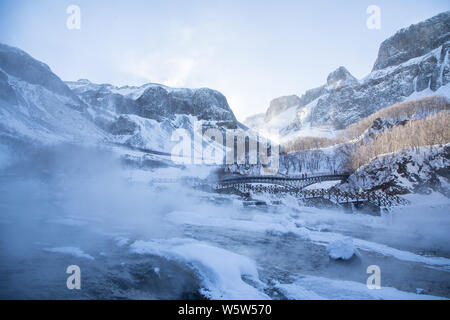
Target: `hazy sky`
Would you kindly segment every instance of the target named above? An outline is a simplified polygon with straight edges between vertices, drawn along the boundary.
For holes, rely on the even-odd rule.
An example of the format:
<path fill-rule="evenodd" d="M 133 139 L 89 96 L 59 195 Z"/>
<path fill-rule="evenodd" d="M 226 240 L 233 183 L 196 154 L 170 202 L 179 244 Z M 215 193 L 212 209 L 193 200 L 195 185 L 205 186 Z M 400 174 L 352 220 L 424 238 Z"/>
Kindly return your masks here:
<path fill-rule="evenodd" d="M 197 1 L 193 0 L 171 1 L 53 0 L 0 0 L 0 42 L 19 47 L 37 59 L 47 63 L 56 74 L 64 80 L 88 79 L 94 82 L 118 85 L 140 85 L 150 81 L 173 86 L 214 88 L 224 93 L 238 119 L 242 121 L 246 116 L 265 111 L 271 99 L 288 94 L 302 94 L 305 90 L 324 84 L 328 74 L 342 64 L 355 76 L 361 78 L 369 73 L 376 58 L 379 44 L 399 29 L 450 9 L 450 0 L 400 0 L 290 1 L 245 1 Z M 73 3 L 81 8 L 81 30 L 70 30 L 66 27 L 67 7 Z M 366 27 L 367 7 L 373 4 L 381 8 L 381 30 L 370 30 Z"/>

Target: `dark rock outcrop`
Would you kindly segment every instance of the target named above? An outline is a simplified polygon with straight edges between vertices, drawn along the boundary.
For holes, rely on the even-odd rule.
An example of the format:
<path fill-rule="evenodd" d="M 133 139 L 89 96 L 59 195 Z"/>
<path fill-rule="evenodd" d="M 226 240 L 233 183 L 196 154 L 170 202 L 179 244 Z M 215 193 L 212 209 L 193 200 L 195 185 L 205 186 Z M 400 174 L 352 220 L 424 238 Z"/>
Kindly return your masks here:
<path fill-rule="evenodd" d="M 345 67 L 341 66 L 340 67 L 328 75 L 327 80 L 327 86 L 332 87 L 340 87 L 346 85 L 356 84 L 357 83 L 357 79 L 351 75 L 349 71 L 345 68 Z"/>
<path fill-rule="evenodd" d="M 146 118 L 160 121 L 164 119 L 172 119 L 176 114 L 180 114 L 197 116 L 198 119 L 231 122 L 237 125 L 237 121 L 224 95 L 217 91 L 208 88 L 194 89 L 175 89 L 157 84 L 147 84 L 140 87 L 123 87 L 119 88 L 108 84 L 95 84 L 85 80 L 80 80 L 76 82 L 68 82 L 69 85 L 76 94 L 89 105 L 94 108 L 101 110 L 108 110 L 120 114 L 134 114 Z"/>
<path fill-rule="evenodd" d="M 126 117 L 122 116 L 120 116 L 109 126 L 108 131 L 110 132 L 114 135 L 130 135 L 134 134 L 138 127 L 135 122 L 132 121 Z"/>

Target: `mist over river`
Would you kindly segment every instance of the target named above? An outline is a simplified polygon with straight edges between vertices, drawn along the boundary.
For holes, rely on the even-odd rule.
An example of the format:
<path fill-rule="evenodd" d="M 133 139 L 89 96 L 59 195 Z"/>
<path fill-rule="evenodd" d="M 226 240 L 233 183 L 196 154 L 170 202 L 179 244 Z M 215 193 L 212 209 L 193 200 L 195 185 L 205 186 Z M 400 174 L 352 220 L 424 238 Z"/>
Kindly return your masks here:
<path fill-rule="evenodd" d="M 249 200 L 236 194 L 221 194 L 194 189 L 179 183 L 151 183 L 152 179 L 170 176 L 189 175 L 193 168 L 167 167 L 142 170 L 124 165 L 117 154 L 107 149 L 69 145 L 57 145 L 49 148 L 25 150 L 19 155 L 13 153 L 0 169 L 0 298 L 5 299 L 416 299 L 450 297 L 450 261 L 449 220 L 445 215 L 450 207 L 447 198 L 434 196 L 433 210 L 426 222 L 420 213 L 429 205 L 423 200 L 378 216 L 327 208 L 307 207 L 299 200 L 287 195 L 252 194 L 252 198 L 265 204 L 250 206 L 243 204 Z M 347 260 L 330 258 L 328 244 L 349 238 L 358 254 Z M 71 265 L 77 265 L 81 271 L 81 289 L 68 290 L 66 268 Z M 381 290 L 368 289 L 366 283 L 369 276 L 366 269 L 372 265 L 379 266 L 381 271 Z M 212 170 L 208 167 L 195 169 L 197 175 L 199 170 Z"/>

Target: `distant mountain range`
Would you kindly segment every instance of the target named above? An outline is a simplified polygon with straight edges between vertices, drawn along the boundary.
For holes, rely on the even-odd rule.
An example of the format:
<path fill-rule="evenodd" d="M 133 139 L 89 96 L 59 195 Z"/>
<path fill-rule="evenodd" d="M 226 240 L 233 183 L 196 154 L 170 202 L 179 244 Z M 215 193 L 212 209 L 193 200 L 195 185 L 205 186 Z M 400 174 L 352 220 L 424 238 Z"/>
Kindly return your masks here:
<path fill-rule="evenodd" d="M 272 100 L 265 114 L 257 114 L 246 119 L 243 124 L 263 134 L 272 135 L 274 131 L 279 131 L 281 138 L 285 140 L 298 136 L 327 136 L 332 131 L 341 129 L 364 118 L 380 109 L 398 102 L 423 96 L 434 94 L 449 96 L 450 68 L 450 10 L 422 22 L 400 30 L 393 36 L 384 41 L 380 46 L 377 58 L 371 73 L 364 78 L 359 80 L 352 76 L 345 67 L 340 67 L 328 75 L 326 84 L 307 91 L 301 96 L 293 95 L 280 97 Z"/>

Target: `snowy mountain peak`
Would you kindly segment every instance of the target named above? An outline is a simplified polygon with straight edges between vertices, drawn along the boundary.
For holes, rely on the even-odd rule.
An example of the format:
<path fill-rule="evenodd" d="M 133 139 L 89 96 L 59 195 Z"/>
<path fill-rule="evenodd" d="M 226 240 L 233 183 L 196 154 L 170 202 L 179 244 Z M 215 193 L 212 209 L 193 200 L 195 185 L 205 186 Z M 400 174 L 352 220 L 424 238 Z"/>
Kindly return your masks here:
<path fill-rule="evenodd" d="M 329 74 L 327 78 L 327 86 L 331 88 L 335 88 L 340 87 L 344 85 L 357 84 L 357 79 L 351 75 L 349 71 L 345 68 L 345 67 L 341 66 Z"/>

